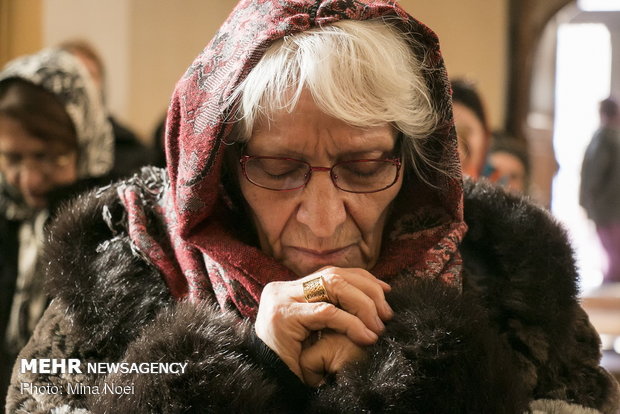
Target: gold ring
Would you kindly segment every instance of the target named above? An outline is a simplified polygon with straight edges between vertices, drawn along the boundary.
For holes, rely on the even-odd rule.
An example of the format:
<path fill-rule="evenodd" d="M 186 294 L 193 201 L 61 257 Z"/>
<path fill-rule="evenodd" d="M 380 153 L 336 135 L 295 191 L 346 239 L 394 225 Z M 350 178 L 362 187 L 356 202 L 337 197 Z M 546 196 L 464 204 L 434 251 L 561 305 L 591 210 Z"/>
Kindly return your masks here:
<path fill-rule="evenodd" d="M 324 285 L 323 277 L 320 276 L 313 279 L 303 282 L 303 287 L 304 297 L 307 303 L 323 302 L 331 302 Z"/>

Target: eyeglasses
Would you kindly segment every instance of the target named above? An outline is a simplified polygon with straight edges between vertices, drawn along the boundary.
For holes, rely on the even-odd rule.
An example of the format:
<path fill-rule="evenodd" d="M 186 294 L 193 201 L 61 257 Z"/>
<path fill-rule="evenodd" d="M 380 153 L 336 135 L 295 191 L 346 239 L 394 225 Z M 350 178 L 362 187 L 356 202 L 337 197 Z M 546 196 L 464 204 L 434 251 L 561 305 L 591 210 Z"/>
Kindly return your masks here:
<path fill-rule="evenodd" d="M 313 172 L 318 171 L 329 172 L 331 180 L 337 188 L 345 192 L 358 193 L 372 193 L 384 190 L 395 184 L 398 179 L 401 166 L 401 160 L 397 158 L 387 159 L 365 159 L 344 161 L 337 163 L 331 167 L 315 167 L 304 161 L 290 158 L 245 155 L 239 159 L 244 177 L 253 184 L 259 187 L 276 191 L 287 191 L 299 189 L 308 184 Z"/>
<path fill-rule="evenodd" d="M 63 153 L 45 152 L 38 152 L 26 155 L 14 152 L 0 152 L 0 168 L 8 172 L 14 173 L 19 171 L 26 165 L 36 166 L 37 170 L 50 175 L 59 169 L 66 167 L 75 161 L 76 152 L 72 151 Z"/>

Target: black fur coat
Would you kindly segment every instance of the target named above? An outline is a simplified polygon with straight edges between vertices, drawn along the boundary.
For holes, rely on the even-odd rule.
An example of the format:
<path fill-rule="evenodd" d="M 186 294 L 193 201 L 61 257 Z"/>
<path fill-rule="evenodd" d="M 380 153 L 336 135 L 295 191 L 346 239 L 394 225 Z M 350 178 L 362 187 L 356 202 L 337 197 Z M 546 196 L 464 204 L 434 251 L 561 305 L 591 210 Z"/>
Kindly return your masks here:
<path fill-rule="evenodd" d="M 252 323 L 220 310 L 210 303 L 194 304 L 174 302 L 159 274 L 133 251 L 125 233 L 112 234 L 108 218 L 123 216 L 114 187 L 95 195 L 83 196 L 65 210 L 56 223 L 46 252 L 50 261 L 49 286 L 54 299 L 20 358 L 77 358 L 82 362 L 188 362 L 185 374 L 47 374 L 21 373 L 17 362 L 7 402 L 8 413 L 68 413 L 196 413 L 200 412 L 449 413 L 615 413 L 619 404 L 618 384 L 600 366 L 599 338 L 578 303 L 575 265 L 564 232 L 545 211 L 486 185 L 468 183 L 465 189 L 465 211 L 469 232 L 461 247 L 464 263 L 464 292 L 419 279 L 395 283 L 388 299 L 396 314 L 378 343 L 368 348 L 366 360 L 351 364 L 316 390 L 305 387 L 253 333 Z M 127 394 L 95 393 L 95 385 L 129 386 Z M 75 393 L 76 383 L 92 388 Z"/>

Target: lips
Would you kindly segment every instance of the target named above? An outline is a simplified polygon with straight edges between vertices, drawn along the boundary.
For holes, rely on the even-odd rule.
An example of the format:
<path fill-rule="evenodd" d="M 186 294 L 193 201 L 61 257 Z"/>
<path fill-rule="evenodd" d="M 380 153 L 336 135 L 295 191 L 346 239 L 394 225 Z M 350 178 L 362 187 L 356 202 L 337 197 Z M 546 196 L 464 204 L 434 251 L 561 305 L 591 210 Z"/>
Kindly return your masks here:
<path fill-rule="evenodd" d="M 311 273 L 325 266 L 348 267 L 358 267 L 365 268 L 366 263 L 361 256 L 359 246 L 356 242 L 342 247 L 327 249 L 316 249 L 294 246 L 286 246 L 281 257 L 283 263 L 290 269 L 298 275 L 303 276 Z"/>
<path fill-rule="evenodd" d="M 294 249 L 301 252 L 309 255 L 321 257 L 333 255 L 338 253 L 343 252 L 351 247 L 353 245 L 350 245 L 339 248 L 324 250 L 317 250 L 298 247 L 291 247 Z"/>
<path fill-rule="evenodd" d="M 342 265 L 347 262 L 351 255 L 353 247 L 356 245 L 352 244 L 347 246 L 331 249 L 321 249 L 321 250 L 298 247 L 289 247 L 289 258 L 301 264 L 311 265 L 315 267 L 321 265 Z"/>
<path fill-rule="evenodd" d="M 302 247 L 293 247 L 293 249 L 298 250 L 303 253 L 306 253 L 315 256 L 328 256 L 332 254 L 337 253 L 344 250 L 352 246 L 348 246 L 335 248 L 336 249 L 322 250 L 306 249 Z"/>

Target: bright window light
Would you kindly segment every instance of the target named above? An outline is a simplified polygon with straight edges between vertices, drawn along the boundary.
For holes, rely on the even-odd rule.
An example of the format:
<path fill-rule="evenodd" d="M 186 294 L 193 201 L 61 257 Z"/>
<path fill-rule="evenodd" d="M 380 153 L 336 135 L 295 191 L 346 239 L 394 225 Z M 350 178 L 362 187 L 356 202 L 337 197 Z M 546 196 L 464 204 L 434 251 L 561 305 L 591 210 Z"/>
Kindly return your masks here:
<path fill-rule="evenodd" d="M 594 132 L 599 126 L 598 103 L 609 96 L 611 83 L 611 43 L 609 30 L 602 24 L 562 24 L 558 31 L 556 86 L 556 111 L 554 133 L 554 147 L 559 169 L 554 179 L 551 209 L 553 213 L 567 228 L 576 253 L 581 280 L 582 291 L 587 291 L 601 284 L 605 258 L 592 222 L 586 216 L 578 201 L 581 165 L 585 150 Z"/>
<path fill-rule="evenodd" d="M 620 0 L 578 0 L 577 4 L 580 9 L 584 11 L 620 11 Z"/>

